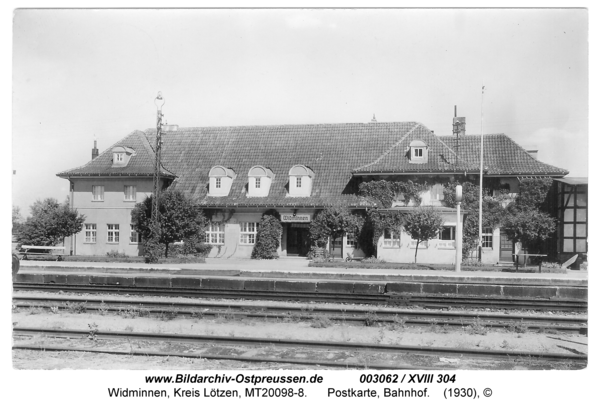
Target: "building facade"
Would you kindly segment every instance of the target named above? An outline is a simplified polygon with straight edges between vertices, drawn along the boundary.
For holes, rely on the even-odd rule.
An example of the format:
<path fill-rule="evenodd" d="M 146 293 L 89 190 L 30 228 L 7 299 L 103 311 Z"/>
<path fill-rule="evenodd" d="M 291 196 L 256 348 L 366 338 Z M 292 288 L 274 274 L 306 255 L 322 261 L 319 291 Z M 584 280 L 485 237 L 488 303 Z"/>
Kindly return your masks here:
<path fill-rule="evenodd" d="M 281 216 L 283 230 L 279 252 L 280 256 L 306 256 L 310 248 L 309 225 L 319 211 L 328 206 L 343 206 L 355 212 L 370 210 L 393 210 L 407 212 L 415 209 L 418 203 L 398 194 L 390 207 L 379 207 L 373 200 L 359 195 L 359 184 L 375 180 L 405 181 L 412 180 L 428 184 L 420 192 L 421 205 L 433 207 L 444 218 L 444 225 L 437 238 L 419 245 L 419 263 L 454 263 L 455 253 L 456 210 L 444 205 L 444 184 L 460 178 L 478 182 L 479 168 L 479 136 L 437 136 L 423 125 L 415 122 L 383 123 L 374 122 L 363 124 L 341 124 L 184 128 L 170 126 L 162 133 L 162 186 L 180 190 L 198 202 L 210 216 L 211 222 L 205 236 L 207 242 L 213 246 L 210 256 L 224 258 L 249 258 L 256 239 L 258 224 L 263 213 L 269 209 L 276 209 Z M 83 231 L 75 236 L 72 249 L 74 255 L 103 255 L 114 250 L 133 256 L 142 254 L 139 239 L 131 229 L 131 208 L 151 193 L 156 132 L 151 130 L 135 131 L 81 167 L 57 174 L 71 182 L 73 207 L 86 215 L 86 224 Z M 519 179 L 526 177 L 545 177 L 562 178 L 568 171 L 542 163 L 504 134 L 484 135 L 484 179 L 492 179 L 509 193 L 518 194 Z M 377 256 L 391 262 L 413 262 L 416 243 L 404 232 L 385 231 L 377 242 Z M 483 230 L 483 261 L 489 264 L 511 259 L 514 247 L 499 228 Z M 356 235 L 346 235 L 338 241 L 328 242 L 335 256 L 365 256 Z"/>

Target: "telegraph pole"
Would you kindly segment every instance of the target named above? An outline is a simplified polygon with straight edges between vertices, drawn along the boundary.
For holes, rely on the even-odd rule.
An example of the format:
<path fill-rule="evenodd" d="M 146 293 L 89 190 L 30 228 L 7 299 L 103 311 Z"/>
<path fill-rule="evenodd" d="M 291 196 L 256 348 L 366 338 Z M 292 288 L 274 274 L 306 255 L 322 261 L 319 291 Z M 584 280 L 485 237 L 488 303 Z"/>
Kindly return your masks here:
<path fill-rule="evenodd" d="M 455 262 L 455 272 L 460 272 L 461 268 L 462 258 L 462 241 L 463 237 L 461 217 L 461 212 L 460 210 L 462 198 L 462 186 L 457 184 L 455 197 L 457 213 L 456 221 L 455 238 L 455 247 L 456 251 Z"/>
<path fill-rule="evenodd" d="M 158 230 L 158 226 L 159 204 L 158 204 L 160 189 L 160 178 L 161 156 L 161 152 L 162 142 L 161 138 L 162 134 L 162 107 L 165 102 L 162 97 L 162 93 L 159 91 L 155 101 L 157 109 L 156 132 L 155 161 L 153 181 L 153 196 L 152 203 L 151 222 L 157 234 Z"/>
<path fill-rule="evenodd" d="M 483 182 L 483 106 L 484 92 L 485 86 L 482 86 L 481 107 L 481 129 L 480 152 L 480 171 L 479 194 L 479 225 L 478 248 L 478 259 L 481 263 L 482 257 L 482 204 Z"/>

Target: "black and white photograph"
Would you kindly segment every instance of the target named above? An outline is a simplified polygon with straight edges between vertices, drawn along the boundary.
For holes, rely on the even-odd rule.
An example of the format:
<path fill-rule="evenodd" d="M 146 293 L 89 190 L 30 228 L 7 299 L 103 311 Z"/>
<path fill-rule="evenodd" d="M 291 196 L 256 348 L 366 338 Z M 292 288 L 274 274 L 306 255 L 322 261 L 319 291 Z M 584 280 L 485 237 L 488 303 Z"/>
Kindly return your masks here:
<path fill-rule="evenodd" d="M 183 402 L 258 402 L 260 398 L 301 403 L 320 401 L 438 401 L 454 398 L 501 402 L 518 400 L 509 393 L 508 377 L 524 392 L 526 379 L 535 379 L 536 390 L 548 390 L 561 382 L 589 382 L 590 353 L 588 269 L 591 193 L 589 186 L 590 10 L 584 6 L 544 8 L 372 8 L 363 7 L 301 8 L 257 7 L 205 8 L 17 8 L 11 9 L 11 35 L 5 56 L 10 66 L 9 140 L 4 172 L 10 172 L 12 286 L 5 370 L 22 377 L 44 376 L 46 394 L 85 389 L 100 402 Z M 530 390 L 520 399 L 570 400 L 568 393 L 539 395 Z M 102 377 L 77 388 L 60 377 Z M 26 395 L 44 399 L 42 391 Z"/>

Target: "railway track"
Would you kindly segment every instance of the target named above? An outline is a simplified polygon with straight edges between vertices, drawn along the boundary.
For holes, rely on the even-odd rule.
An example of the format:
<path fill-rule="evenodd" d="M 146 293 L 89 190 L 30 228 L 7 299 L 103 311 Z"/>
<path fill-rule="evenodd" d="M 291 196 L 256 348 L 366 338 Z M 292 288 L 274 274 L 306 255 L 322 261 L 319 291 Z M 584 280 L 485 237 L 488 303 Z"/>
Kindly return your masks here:
<path fill-rule="evenodd" d="M 81 293 L 93 293 L 126 294 L 153 296 L 207 298 L 261 300 L 336 303 L 384 304 L 395 306 L 417 306 L 425 308 L 479 308 L 579 312 L 587 312 L 587 301 L 570 299 L 518 298 L 462 296 L 406 295 L 378 294 L 374 295 L 358 294 L 354 295 L 310 292 L 279 292 L 267 291 L 194 289 L 124 287 L 116 285 L 80 285 L 25 283 L 14 283 L 12 288 L 16 291 L 37 291 Z"/>
<path fill-rule="evenodd" d="M 441 324 L 454 327 L 465 327 L 474 322 L 481 323 L 488 328 L 508 328 L 518 325 L 520 329 L 541 330 L 554 330 L 582 334 L 587 334 L 587 318 L 579 316 L 519 315 L 487 313 L 483 314 L 462 312 L 413 310 L 405 309 L 352 309 L 336 306 L 309 306 L 288 305 L 284 306 L 272 305 L 257 305 L 240 302 L 232 303 L 203 302 L 195 303 L 185 303 L 161 300 L 127 299 L 103 299 L 72 297 L 39 297 L 19 295 L 13 298 L 13 305 L 18 308 L 39 307 L 58 310 L 71 310 L 74 303 L 85 307 L 85 311 L 108 312 L 119 312 L 143 309 L 147 314 L 175 313 L 182 316 L 201 317 L 217 317 L 271 319 L 292 318 L 300 320 L 313 319 L 317 316 L 325 316 L 331 320 L 366 325 L 377 323 L 399 323 L 414 325 L 424 325 Z"/>
<path fill-rule="evenodd" d="M 377 353 L 411 354 L 415 355 L 472 358 L 491 360 L 520 360 L 552 362 L 566 362 L 582 364 L 587 363 L 587 355 L 540 352 L 508 351 L 422 346 L 392 345 L 364 343 L 298 340 L 245 337 L 235 337 L 175 334 L 143 333 L 116 331 L 94 331 L 95 340 L 145 341 L 153 341 L 175 343 L 190 343 L 208 346 L 265 347 L 291 347 L 299 351 L 303 349 L 319 349 L 327 351 L 355 351 Z M 208 354 L 170 353 L 158 353 L 150 351 L 119 351 L 104 349 L 74 346 L 34 345 L 23 343 L 14 343 L 13 350 L 76 351 L 111 353 L 134 355 L 151 355 L 210 358 Z M 82 339 L 89 338 L 91 331 L 81 330 L 63 330 L 14 327 L 12 336 L 42 336 L 46 338 L 74 338 Z M 364 362 L 357 365 L 319 360 L 272 358 L 258 358 L 254 362 L 295 363 L 338 367 L 342 368 L 355 367 L 365 368 Z M 423 369 L 414 365 L 387 365 L 367 365 L 372 369 Z M 238 356 L 220 356 L 219 359 L 240 360 Z M 244 361 L 252 362 L 252 357 L 245 357 Z"/>

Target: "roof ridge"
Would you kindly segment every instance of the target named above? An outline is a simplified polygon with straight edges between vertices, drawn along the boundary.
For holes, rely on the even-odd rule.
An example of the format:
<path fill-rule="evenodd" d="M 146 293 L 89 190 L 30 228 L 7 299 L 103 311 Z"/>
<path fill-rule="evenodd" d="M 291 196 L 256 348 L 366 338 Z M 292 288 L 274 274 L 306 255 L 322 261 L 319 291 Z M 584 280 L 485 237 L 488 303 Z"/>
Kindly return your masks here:
<path fill-rule="evenodd" d="M 156 153 L 155 151 L 150 144 L 145 133 L 142 131 L 136 130 L 144 148 L 145 148 L 153 162 L 157 161 L 156 160 Z M 167 174 L 175 176 L 177 176 L 174 172 L 169 170 L 163 165 L 162 159 L 160 163 L 161 171 L 163 170 L 168 173 Z M 154 170 L 154 164 L 153 166 L 153 172 Z"/>
<path fill-rule="evenodd" d="M 170 132 L 179 132 L 187 130 L 210 129 L 227 129 L 238 128 L 242 129 L 255 128 L 299 127 L 311 126 L 316 127 L 321 126 L 325 127 L 346 126 L 355 126 L 353 125 L 370 126 L 393 125 L 415 123 L 415 121 L 392 121 L 390 122 L 378 122 L 374 123 L 368 122 L 344 123 L 323 123 L 301 124 L 281 124 L 249 125 L 227 126 L 203 126 L 185 127 L 179 126 L 178 129 Z M 147 128 L 144 133 L 148 134 L 148 132 L 155 131 L 155 128 Z"/>
<path fill-rule="evenodd" d="M 473 165 L 473 163 L 467 160 L 462 158 L 458 153 L 451 148 L 442 140 L 438 138 L 438 141 L 444 145 L 454 156 L 464 164 L 467 166 Z M 455 168 L 459 166 L 455 162 L 454 166 Z"/>
<path fill-rule="evenodd" d="M 357 168 L 353 169 L 353 172 L 363 169 L 376 164 L 379 162 L 386 156 L 401 143 L 414 131 L 418 128 L 420 127 L 424 127 L 421 123 L 417 123 L 407 132 L 395 143 L 374 161 L 372 162 Z"/>

